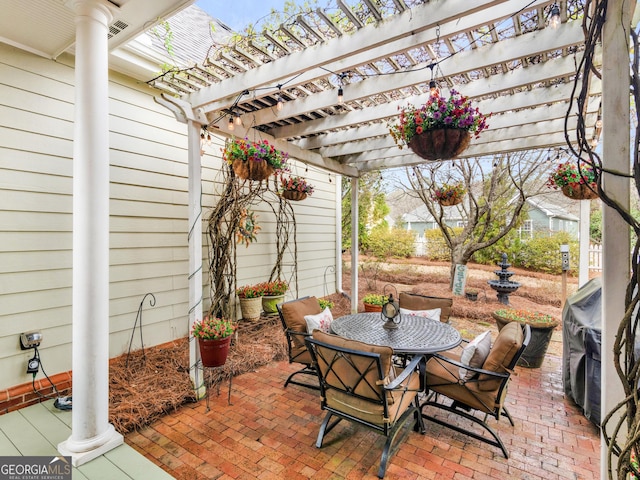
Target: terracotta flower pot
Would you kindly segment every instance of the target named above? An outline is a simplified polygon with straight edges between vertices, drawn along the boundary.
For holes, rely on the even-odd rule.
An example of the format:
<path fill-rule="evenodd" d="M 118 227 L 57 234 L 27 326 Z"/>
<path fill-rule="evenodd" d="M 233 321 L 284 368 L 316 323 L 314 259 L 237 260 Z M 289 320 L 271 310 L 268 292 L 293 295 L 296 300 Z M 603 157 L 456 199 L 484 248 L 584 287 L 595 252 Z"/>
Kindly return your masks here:
<path fill-rule="evenodd" d="M 380 305 L 376 305 L 372 304 L 364 303 L 364 308 L 365 312 L 381 312 L 382 310 L 382 306 Z"/>
<path fill-rule="evenodd" d="M 227 338 L 210 340 L 198 338 L 198 341 L 202 363 L 204 367 L 217 367 L 225 364 L 228 354 L 232 337 L 225 337 Z"/>
<path fill-rule="evenodd" d="M 469 145 L 471 138 L 471 134 L 466 130 L 454 128 L 439 129 L 427 130 L 420 134 L 413 136 L 409 143 L 409 147 L 419 156 L 427 160 L 442 160 L 455 158 L 465 150 Z"/>
<path fill-rule="evenodd" d="M 300 201 L 306 199 L 307 195 L 306 193 L 294 190 L 284 190 L 282 193 L 282 197 L 289 200 L 296 201 Z"/>
<path fill-rule="evenodd" d="M 591 189 L 589 186 L 582 184 L 579 185 L 575 188 L 566 184 L 562 189 L 563 194 L 568 197 L 572 199 L 579 200 L 589 200 L 593 199 L 598 198 L 597 190 L 597 186 L 595 183 L 591 185 Z"/>

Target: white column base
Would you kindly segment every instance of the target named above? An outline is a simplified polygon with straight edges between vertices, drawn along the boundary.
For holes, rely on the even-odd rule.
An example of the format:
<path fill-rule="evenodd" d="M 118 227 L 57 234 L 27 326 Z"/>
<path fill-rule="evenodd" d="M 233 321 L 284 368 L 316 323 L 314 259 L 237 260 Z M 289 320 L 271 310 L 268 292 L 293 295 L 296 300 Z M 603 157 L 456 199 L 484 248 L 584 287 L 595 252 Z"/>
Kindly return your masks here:
<path fill-rule="evenodd" d="M 107 431 L 101 435 L 86 440 L 78 441 L 74 441 L 71 436 L 65 441 L 58 444 L 58 450 L 61 455 L 66 456 L 71 456 L 73 466 L 79 466 L 88 462 L 121 445 L 124 443 L 124 437 L 116 431 L 113 425 L 109 424 Z"/>

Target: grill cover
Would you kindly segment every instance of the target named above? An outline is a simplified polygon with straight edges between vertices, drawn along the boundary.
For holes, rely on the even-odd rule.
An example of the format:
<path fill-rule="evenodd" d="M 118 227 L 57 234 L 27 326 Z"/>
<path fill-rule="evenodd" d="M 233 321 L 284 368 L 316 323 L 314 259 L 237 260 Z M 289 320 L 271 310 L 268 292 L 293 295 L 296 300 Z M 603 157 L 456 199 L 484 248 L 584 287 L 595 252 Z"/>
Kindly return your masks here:
<path fill-rule="evenodd" d="M 600 278 L 594 278 L 587 283 L 574 294 L 567 299 L 562 313 L 563 325 L 563 384 L 565 394 L 583 409 L 584 415 L 596 425 L 600 425 L 601 415 L 600 403 L 601 381 L 601 285 Z"/>

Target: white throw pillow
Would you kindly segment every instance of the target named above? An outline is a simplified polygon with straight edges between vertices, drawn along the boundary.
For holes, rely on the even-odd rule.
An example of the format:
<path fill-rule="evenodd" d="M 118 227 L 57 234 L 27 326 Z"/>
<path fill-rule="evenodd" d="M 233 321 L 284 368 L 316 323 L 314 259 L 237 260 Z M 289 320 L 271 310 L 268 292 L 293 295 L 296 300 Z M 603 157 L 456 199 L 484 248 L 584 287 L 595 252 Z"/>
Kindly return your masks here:
<path fill-rule="evenodd" d="M 425 317 L 436 321 L 440 321 L 441 309 L 442 308 L 438 308 L 429 310 L 411 310 L 403 308 L 400 308 L 400 314 Z"/>
<path fill-rule="evenodd" d="M 328 306 L 324 311 L 318 314 L 314 315 L 305 315 L 304 318 L 307 324 L 307 329 L 308 333 L 312 333 L 314 329 L 320 330 L 326 333 L 330 333 L 330 327 L 333 320 L 332 314 Z"/>
<path fill-rule="evenodd" d="M 462 352 L 460 362 L 475 368 L 481 368 L 490 351 L 491 345 L 491 338 L 490 331 L 486 331 L 475 338 L 464 347 Z M 459 368 L 459 378 L 463 380 L 469 380 L 474 374 L 474 372 L 464 368 Z"/>

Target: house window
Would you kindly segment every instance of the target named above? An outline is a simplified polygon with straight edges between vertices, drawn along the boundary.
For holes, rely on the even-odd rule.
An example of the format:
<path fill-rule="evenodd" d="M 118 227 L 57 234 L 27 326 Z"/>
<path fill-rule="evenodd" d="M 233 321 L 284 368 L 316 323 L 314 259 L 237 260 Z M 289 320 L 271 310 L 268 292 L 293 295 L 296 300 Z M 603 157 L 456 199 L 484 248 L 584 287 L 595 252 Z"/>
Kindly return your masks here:
<path fill-rule="evenodd" d="M 457 221 L 457 222 L 456 226 L 459 227 L 464 228 L 466 226 L 467 222 L 465 221 Z"/>
<path fill-rule="evenodd" d="M 533 221 L 531 220 L 525 220 L 521 227 L 519 229 L 520 238 L 531 238 L 533 235 Z"/>

